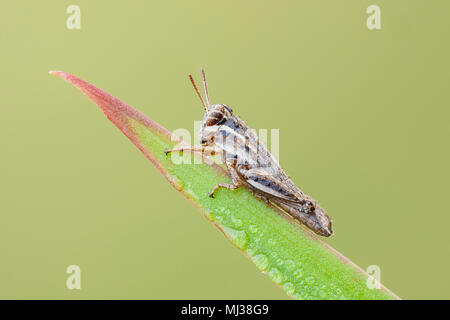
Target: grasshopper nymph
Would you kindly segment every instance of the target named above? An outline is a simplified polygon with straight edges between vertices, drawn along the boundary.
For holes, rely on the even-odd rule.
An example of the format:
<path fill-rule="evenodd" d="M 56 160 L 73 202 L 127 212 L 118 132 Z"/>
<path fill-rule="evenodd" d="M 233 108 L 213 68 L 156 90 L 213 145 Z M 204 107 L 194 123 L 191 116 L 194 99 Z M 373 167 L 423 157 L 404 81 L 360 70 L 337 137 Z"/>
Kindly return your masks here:
<path fill-rule="evenodd" d="M 231 176 L 232 184 L 220 183 L 213 188 L 209 196 L 214 197 L 215 190 L 222 188 L 234 190 L 241 186 L 245 186 L 256 196 L 262 199 L 267 203 L 272 202 L 297 219 L 317 234 L 328 237 L 332 234 L 332 221 L 324 210 L 317 205 L 316 201 L 303 193 L 284 172 L 274 157 L 258 139 L 256 133 L 252 130 L 225 104 L 210 104 L 205 74 L 202 68 L 202 79 L 205 98 L 203 98 L 196 85 L 192 75 L 188 75 L 203 105 L 205 112 L 202 123 L 201 132 L 201 145 L 167 150 L 165 152 L 184 151 L 199 152 L 205 155 L 221 154 Z"/>

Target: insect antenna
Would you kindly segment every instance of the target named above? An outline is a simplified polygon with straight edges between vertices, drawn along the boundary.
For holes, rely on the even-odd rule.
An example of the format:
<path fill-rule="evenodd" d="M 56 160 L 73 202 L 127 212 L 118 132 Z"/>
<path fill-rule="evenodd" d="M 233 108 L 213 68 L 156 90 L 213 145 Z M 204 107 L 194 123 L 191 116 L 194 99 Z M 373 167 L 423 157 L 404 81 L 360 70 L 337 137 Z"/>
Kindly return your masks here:
<path fill-rule="evenodd" d="M 209 107 L 210 103 L 209 98 L 207 85 L 205 73 L 203 68 L 201 69 L 203 85 L 206 101 L 206 102 Z"/>
<path fill-rule="evenodd" d="M 189 74 L 189 77 L 192 84 L 203 105 L 205 112 L 207 109 L 207 105 L 206 105 L 204 100 L 198 89 L 198 87 L 197 87 L 193 78 L 191 74 Z"/>

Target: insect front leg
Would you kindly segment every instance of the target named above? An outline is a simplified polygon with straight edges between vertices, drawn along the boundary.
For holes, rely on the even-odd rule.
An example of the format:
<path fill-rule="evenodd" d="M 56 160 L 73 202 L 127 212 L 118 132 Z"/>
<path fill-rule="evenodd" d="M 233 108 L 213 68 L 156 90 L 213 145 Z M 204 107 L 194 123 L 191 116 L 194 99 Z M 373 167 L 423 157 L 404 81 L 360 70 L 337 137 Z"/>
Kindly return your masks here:
<path fill-rule="evenodd" d="M 232 190 L 234 190 L 238 188 L 241 184 L 239 177 L 233 164 L 227 163 L 227 167 L 230 173 L 232 181 L 232 184 L 222 183 L 220 183 L 214 187 L 212 191 L 210 192 L 209 197 L 214 198 L 214 193 L 220 188 L 226 188 Z"/>

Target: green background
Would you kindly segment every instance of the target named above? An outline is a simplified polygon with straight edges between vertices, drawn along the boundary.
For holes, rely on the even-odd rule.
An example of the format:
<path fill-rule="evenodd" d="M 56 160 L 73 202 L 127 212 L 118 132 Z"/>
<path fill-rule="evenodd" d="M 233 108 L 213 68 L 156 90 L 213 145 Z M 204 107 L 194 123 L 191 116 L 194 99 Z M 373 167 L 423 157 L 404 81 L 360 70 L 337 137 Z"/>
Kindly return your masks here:
<path fill-rule="evenodd" d="M 379 265 L 382 283 L 403 298 L 450 298 L 449 209 L 449 123 L 450 89 L 449 1 L 311 1 L 2 1 L 0 6 L 1 118 L 0 239 L 0 298 L 119 298 L 286 299 L 287 295 L 238 251 L 188 202 L 166 182 L 164 178 L 85 96 L 64 82 L 46 74 L 53 69 L 71 72 L 129 103 L 170 130 L 181 128 L 193 129 L 193 121 L 202 119 L 202 108 L 187 78 L 188 72 L 198 77 L 200 66 L 206 68 L 212 102 L 229 104 L 252 128 L 280 129 L 280 162 L 284 169 L 305 192 L 316 198 L 334 219 L 335 235 L 326 241 L 360 266 Z M 382 31 L 369 31 L 366 26 L 366 8 L 373 3 L 381 7 Z M 80 265 L 82 274 L 81 290 L 67 290 L 65 269 L 72 264 Z M 66 7 L 72 3 L 81 7 L 81 30 L 66 29 Z"/>

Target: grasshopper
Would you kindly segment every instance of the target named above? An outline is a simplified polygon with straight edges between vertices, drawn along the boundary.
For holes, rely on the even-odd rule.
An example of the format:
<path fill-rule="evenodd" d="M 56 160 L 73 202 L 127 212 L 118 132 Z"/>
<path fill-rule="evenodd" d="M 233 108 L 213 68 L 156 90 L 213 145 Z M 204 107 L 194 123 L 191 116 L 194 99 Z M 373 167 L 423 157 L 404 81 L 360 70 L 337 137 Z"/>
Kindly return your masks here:
<path fill-rule="evenodd" d="M 205 111 L 200 132 L 201 140 L 201 145 L 171 149 L 165 151 L 166 155 L 171 152 L 181 152 L 185 151 L 201 153 L 206 156 L 210 155 L 221 154 L 232 180 L 232 184 L 220 183 L 213 188 L 209 196 L 213 198 L 216 191 L 220 188 L 233 190 L 245 185 L 254 195 L 268 203 L 272 202 L 319 235 L 327 237 L 332 234 L 332 221 L 325 211 L 311 198 L 302 192 L 285 173 L 274 157 L 259 140 L 255 132 L 247 126 L 245 122 L 235 115 L 230 107 L 224 104 L 210 104 L 207 84 L 204 69 L 201 70 L 204 94 L 203 98 L 192 76 L 189 75 L 190 80 L 203 105 Z"/>

